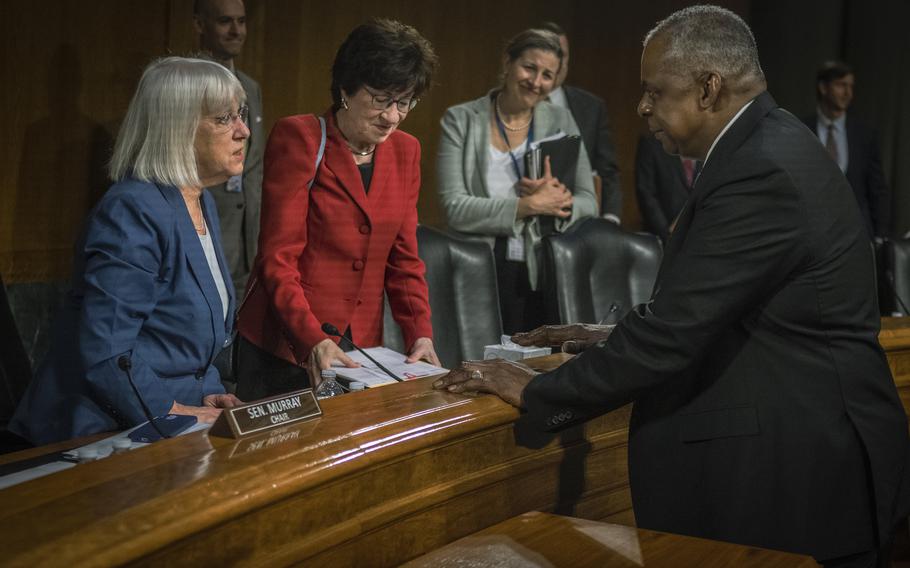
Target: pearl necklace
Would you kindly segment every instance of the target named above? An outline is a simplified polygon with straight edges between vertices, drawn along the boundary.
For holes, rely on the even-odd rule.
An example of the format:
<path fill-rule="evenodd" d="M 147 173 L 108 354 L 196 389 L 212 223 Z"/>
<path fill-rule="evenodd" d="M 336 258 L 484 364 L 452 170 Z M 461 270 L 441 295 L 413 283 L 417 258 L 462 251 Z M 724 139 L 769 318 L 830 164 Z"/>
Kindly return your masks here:
<path fill-rule="evenodd" d="M 362 151 L 355 150 L 348 142 L 349 149 L 352 153 L 358 156 L 363 157 L 369 156 L 375 152 L 376 146 L 374 145 L 370 150 L 361 152 Z"/>
<path fill-rule="evenodd" d="M 375 143 L 370 150 L 365 151 L 361 151 L 354 149 L 354 148 L 346 135 L 339 125 L 337 125 L 338 130 L 344 139 L 350 150 L 353 154 L 361 157 L 365 157 L 370 155 L 374 153 L 376 148 Z"/>
<path fill-rule="evenodd" d="M 524 125 L 516 127 L 512 127 L 507 124 L 501 120 L 500 121 L 503 127 L 507 130 L 513 132 L 521 132 L 529 127 L 533 119 L 533 111 L 531 117 Z M 499 102 L 499 95 L 497 95 L 495 101 L 495 106 L 497 112 L 500 117 L 503 115 Z"/>

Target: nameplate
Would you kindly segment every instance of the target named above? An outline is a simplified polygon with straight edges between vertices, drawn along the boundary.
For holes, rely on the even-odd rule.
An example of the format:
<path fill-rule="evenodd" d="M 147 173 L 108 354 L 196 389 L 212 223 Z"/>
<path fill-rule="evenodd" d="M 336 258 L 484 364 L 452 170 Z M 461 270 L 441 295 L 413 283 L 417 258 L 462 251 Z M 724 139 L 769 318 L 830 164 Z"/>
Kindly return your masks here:
<path fill-rule="evenodd" d="M 222 437 L 238 438 L 322 416 L 322 412 L 311 388 L 305 389 L 223 410 L 221 414 L 210 430 L 210 435 Z"/>

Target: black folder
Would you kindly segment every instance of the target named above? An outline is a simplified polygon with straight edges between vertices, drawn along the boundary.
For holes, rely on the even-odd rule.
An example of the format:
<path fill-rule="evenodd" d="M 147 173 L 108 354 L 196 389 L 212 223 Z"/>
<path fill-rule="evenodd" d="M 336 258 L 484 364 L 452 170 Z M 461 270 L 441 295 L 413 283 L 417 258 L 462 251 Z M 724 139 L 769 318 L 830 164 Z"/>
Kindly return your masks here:
<path fill-rule="evenodd" d="M 581 137 L 576 135 L 566 135 L 564 137 L 539 143 L 539 155 L 534 157 L 535 150 L 529 150 L 525 155 L 525 170 L 528 177 L 537 178 L 543 176 L 545 158 L 550 157 L 551 173 L 573 193 L 576 180 L 575 175 L 580 151 Z M 546 235 L 555 233 L 555 216 L 541 215 L 540 220 L 541 234 Z"/>

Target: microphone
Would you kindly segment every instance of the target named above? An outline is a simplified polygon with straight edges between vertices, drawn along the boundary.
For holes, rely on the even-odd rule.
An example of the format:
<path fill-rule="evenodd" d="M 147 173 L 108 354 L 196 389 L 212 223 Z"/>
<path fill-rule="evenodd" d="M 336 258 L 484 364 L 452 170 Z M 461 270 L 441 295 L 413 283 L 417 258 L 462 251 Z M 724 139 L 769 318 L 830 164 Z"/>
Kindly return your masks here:
<path fill-rule="evenodd" d="M 885 282 L 886 281 L 899 306 L 903 311 L 903 315 L 910 315 L 910 311 L 908 311 L 907 307 L 896 288 L 895 280 L 895 276 L 893 270 L 889 269 L 886 272 Z"/>
<path fill-rule="evenodd" d="M 153 416 L 150 410 L 145 403 L 138 390 L 133 380 L 131 373 L 131 360 L 129 355 L 121 355 L 117 361 L 118 367 L 126 373 L 129 382 L 133 390 L 148 421 L 161 438 L 170 438 L 170 436 L 166 435 L 159 427 L 155 421 Z"/>
<path fill-rule="evenodd" d="M 351 344 L 352 346 L 366 357 L 380 369 L 392 378 L 399 382 L 403 382 L 403 379 L 397 376 L 377 361 L 358 346 L 349 338 L 340 333 L 337 327 L 330 323 L 326 322 L 321 325 L 322 331 L 328 335 L 343 338 Z"/>

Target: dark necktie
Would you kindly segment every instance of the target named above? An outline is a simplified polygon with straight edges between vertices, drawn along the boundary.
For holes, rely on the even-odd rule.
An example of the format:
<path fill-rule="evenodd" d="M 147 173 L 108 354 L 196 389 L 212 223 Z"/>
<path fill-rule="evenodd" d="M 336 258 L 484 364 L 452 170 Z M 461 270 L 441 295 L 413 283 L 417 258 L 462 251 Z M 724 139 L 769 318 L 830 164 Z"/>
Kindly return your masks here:
<path fill-rule="evenodd" d="M 828 133 L 826 143 L 826 148 L 829 154 L 835 162 L 839 164 L 839 156 L 837 142 L 835 136 L 835 127 L 833 123 L 828 125 Z"/>

